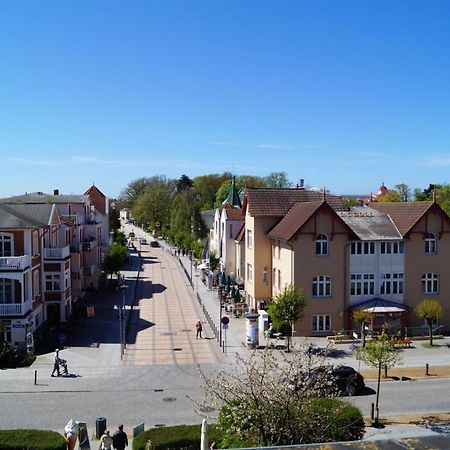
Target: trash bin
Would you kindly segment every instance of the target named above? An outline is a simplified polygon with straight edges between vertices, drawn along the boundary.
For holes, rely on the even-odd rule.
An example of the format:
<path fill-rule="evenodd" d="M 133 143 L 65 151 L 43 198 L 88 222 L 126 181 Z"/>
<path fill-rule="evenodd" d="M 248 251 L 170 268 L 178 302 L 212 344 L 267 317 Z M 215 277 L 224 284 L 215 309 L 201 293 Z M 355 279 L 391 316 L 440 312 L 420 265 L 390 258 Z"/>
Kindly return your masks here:
<path fill-rule="evenodd" d="M 102 417 L 100 417 L 96 419 L 96 437 L 98 440 L 102 436 L 106 429 L 106 418 Z"/>

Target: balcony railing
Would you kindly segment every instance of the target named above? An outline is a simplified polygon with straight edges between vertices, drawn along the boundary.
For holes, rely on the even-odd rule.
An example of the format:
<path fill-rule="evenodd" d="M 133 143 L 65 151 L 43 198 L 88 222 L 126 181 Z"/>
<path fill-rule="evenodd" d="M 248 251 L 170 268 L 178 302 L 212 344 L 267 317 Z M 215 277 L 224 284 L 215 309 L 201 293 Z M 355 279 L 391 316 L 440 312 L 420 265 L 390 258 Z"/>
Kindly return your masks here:
<path fill-rule="evenodd" d="M 23 303 L 5 304 L 0 304 L 0 317 L 3 316 L 22 316 L 26 314 L 31 308 L 31 301 L 28 301 Z"/>
<path fill-rule="evenodd" d="M 90 251 L 97 247 L 98 243 L 96 239 L 92 239 L 94 240 L 87 240 L 82 243 L 82 250 L 85 251 Z"/>
<path fill-rule="evenodd" d="M 44 259 L 58 259 L 56 260 L 64 259 L 70 256 L 70 247 L 68 244 L 67 246 L 54 248 L 44 248 Z"/>
<path fill-rule="evenodd" d="M 25 255 L 23 256 L 16 256 L 0 257 L 0 270 L 23 270 L 30 266 L 30 255 Z"/>

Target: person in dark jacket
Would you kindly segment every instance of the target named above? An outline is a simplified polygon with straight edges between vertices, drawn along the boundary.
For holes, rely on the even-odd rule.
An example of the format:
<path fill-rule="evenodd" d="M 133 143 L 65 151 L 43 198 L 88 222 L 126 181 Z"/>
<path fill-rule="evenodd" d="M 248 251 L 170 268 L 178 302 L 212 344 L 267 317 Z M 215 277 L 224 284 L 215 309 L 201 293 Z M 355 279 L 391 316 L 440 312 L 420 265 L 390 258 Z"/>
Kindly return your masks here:
<path fill-rule="evenodd" d="M 114 434 L 112 438 L 113 442 L 113 448 L 117 450 L 124 450 L 127 445 L 128 447 L 128 439 L 126 434 L 123 430 L 123 425 L 119 425 L 118 429 Z"/>

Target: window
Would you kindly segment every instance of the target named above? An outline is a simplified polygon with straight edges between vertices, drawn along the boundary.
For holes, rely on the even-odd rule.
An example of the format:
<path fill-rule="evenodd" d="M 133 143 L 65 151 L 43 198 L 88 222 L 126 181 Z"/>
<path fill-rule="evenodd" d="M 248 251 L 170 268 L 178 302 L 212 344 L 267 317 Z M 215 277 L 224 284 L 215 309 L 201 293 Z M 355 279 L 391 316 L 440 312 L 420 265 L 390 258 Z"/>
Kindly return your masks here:
<path fill-rule="evenodd" d="M 437 274 L 431 273 L 427 273 L 422 276 L 422 293 L 427 294 L 435 294 L 439 292 L 439 278 Z"/>
<path fill-rule="evenodd" d="M 315 297 L 327 297 L 331 295 L 331 281 L 330 277 L 323 275 L 321 275 L 314 278 L 313 279 L 313 284 L 312 295 Z"/>
<path fill-rule="evenodd" d="M 46 291 L 59 291 L 60 289 L 60 278 L 59 274 L 46 274 L 45 279 L 45 287 Z"/>
<path fill-rule="evenodd" d="M 247 248 L 251 249 L 253 248 L 252 231 L 253 230 L 247 230 Z"/>
<path fill-rule="evenodd" d="M 13 280 L 9 279 L 0 279 L 0 304 L 9 304 L 13 303 Z"/>
<path fill-rule="evenodd" d="M 228 227 L 228 231 L 229 231 L 228 235 L 229 239 L 232 239 L 233 237 L 233 224 L 229 224 Z"/>
<path fill-rule="evenodd" d="M 381 242 L 381 254 L 403 254 L 404 252 L 404 242 L 402 241 L 393 241 L 391 242 Z"/>
<path fill-rule="evenodd" d="M 364 242 L 363 245 L 363 253 L 366 254 L 375 254 L 375 243 L 373 242 Z"/>
<path fill-rule="evenodd" d="M 278 290 L 281 290 L 282 286 L 282 281 L 281 272 L 282 271 L 278 270 Z"/>
<path fill-rule="evenodd" d="M 263 284 L 267 285 L 268 283 L 268 274 L 267 267 L 264 267 L 262 275 L 262 280 Z"/>
<path fill-rule="evenodd" d="M 32 235 L 32 254 L 35 255 L 39 254 L 40 253 L 39 244 L 39 233 L 36 231 L 34 231 Z"/>
<path fill-rule="evenodd" d="M 351 274 L 351 295 L 374 295 L 375 291 L 375 278 L 374 274 Z"/>
<path fill-rule="evenodd" d="M 331 330 L 331 319 L 330 315 L 316 315 L 312 316 L 312 331 L 314 332 L 329 331 Z"/>
<path fill-rule="evenodd" d="M 248 281 L 252 281 L 253 279 L 253 268 L 251 264 L 247 263 L 247 279 Z"/>
<path fill-rule="evenodd" d="M 12 256 L 12 237 L 9 235 L 2 234 L 4 235 L 0 235 L 0 256 L 4 257 L 11 256 Z"/>
<path fill-rule="evenodd" d="M 427 233 L 425 236 L 424 240 L 425 244 L 425 254 L 429 255 L 436 254 L 436 238 L 434 234 L 432 233 Z"/>
<path fill-rule="evenodd" d="M 321 255 L 323 256 L 328 255 L 328 239 L 326 235 L 327 234 L 318 234 L 316 238 L 316 255 Z"/>
<path fill-rule="evenodd" d="M 382 274 L 381 279 L 380 294 L 403 294 L 403 277 L 404 279 L 403 273 L 395 273 L 391 274 Z"/>
<path fill-rule="evenodd" d="M 276 286 L 276 270 L 274 267 L 273 272 L 273 285 Z"/>
<path fill-rule="evenodd" d="M 351 254 L 355 255 L 356 254 L 362 254 L 362 242 L 358 241 L 356 242 L 352 242 L 351 245 Z"/>

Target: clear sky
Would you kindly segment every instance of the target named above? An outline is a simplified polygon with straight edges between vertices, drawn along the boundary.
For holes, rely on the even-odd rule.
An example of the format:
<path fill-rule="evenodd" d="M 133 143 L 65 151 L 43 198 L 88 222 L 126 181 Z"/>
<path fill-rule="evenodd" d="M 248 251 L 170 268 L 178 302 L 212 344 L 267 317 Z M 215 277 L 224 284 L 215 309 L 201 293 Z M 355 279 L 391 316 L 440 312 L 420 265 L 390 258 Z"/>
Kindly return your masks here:
<path fill-rule="evenodd" d="M 83 193 L 93 182 L 109 197 L 115 197 L 132 180 L 143 176 L 164 175 L 173 178 L 231 171 L 238 175 L 264 175 L 283 170 L 294 183 L 303 178 L 308 186 L 324 187 L 337 194 L 360 194 L 376 191 L 382 181 L 389 187 L 402 182 L 423 189 L 430 183 L 449 183 L 450 179 L 450 4 L 449 0 L 354 0 L 283 0 L 195 1 L 145 0 L 0 1 L 0 152 L 1 158 L 0 197 L 34 191 L 70 193 Z"/>

